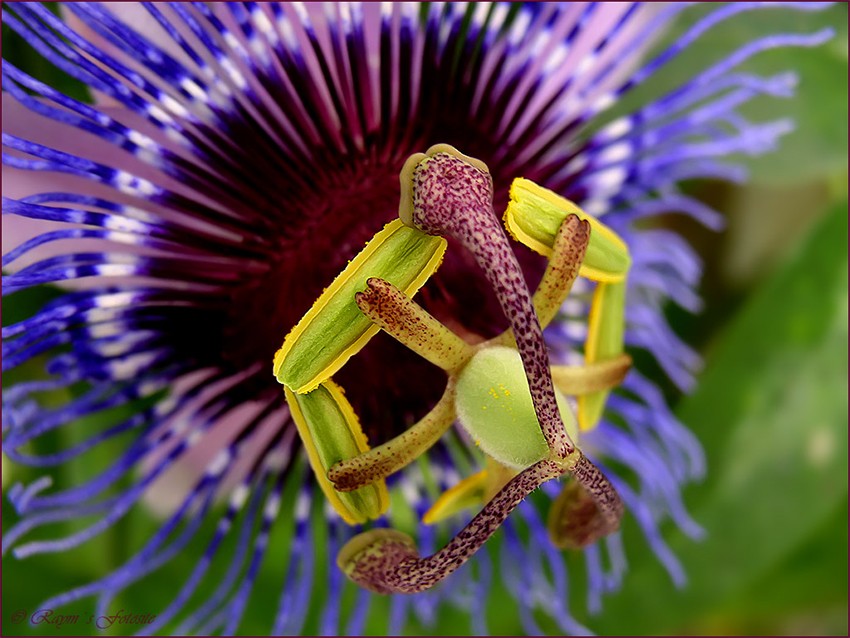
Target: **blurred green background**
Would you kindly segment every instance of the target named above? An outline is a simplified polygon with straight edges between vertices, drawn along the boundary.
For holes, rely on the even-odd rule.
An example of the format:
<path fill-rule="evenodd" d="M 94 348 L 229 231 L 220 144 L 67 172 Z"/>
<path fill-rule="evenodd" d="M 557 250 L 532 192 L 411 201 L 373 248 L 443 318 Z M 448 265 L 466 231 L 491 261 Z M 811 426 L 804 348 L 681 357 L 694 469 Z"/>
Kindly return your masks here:
<path fill-rule="evenodd" d="M 759 159 L 741 158 L 752 170 L 752 180 L 743 187 L 705 181 L 686 185 L 689 191 L 728 215 L 728 228 L 719 235 L 673 217 L 662 222 L 685 234 L 706 261 L 703 292 L 707 311 L 695 318 L 670 309 L 673 327 L 704 354 L 706 365 L 694 394 L 680 398 L 667 387 L 680 418 L 693 429 L 706 448 L 709 471 L 706 482 L 688 489 L 684 498 L 695 519 L 709 531 L 704 542 L 688 541 L 672 525 L 665 531 L 689 576 L 689 586 L 676 591 L 629 518 L 624 524 L 629 569 L 622 592 L 605 598 L 601 614 L 587 617 L 581 557 L 571 558 L 571 607 L 578 618 L 600 634 L 847 634 L 847 485 L 847 293 L 847 4 L 812 15 L 780 10 L 745 15 L 710 32 L 643 90 L 651 93 L 663 90 L 760 34 L 782 31 L 811 32 L 828 24 L 838 31 L 833 41 L 814 50 L 771 50 L 746 65 L 764 74 L 793 69 L 801 75 L 797 96 L 791 100 L 759 99 L 746 107 L 746 115 L 756 121 L 791 116 L 797 130 L 784 138 L 779 151 Z M 17 609 L 34 610 L 45 597 L 97 578 L 123 562 L 158 525 L 154 515 L 138 509 L 98 539 L 70 553 L 3 561 L 3 633 L 88 633 L 88 626 L 36 627 L 9 624 Z M 266 633 L 278 598 L 291 530 L 278 529 L 239 633 Z M 170 565 L 119 597 L 112 607 L 138 613 L 162 609 L 194 560 L 180 555 Z M 33 53 L 3 26 L 3 55 L 42 79 L 79 95 L 79 90 Z M 490 604 L 492 632 L 502 634 L 523 633 L 497 572 Z M 3 325 L 16 321 L 53 293 L 43 290 L 9 296 L 4 306 Z M 471 631 L 464 613 L 448 607 L 434 627 L 409 626 L 408 633 L 461 634 Z M 42 472 L 3 463 L 3 487 L 35 479 Z M 59 488 L 91 473 L 81 464 L 68 464 L 55 477 Z M 385 632 L 386 601 L 376 604 L 369 631 Z M 665 40 L 670 40 L 706 8 L 688 10 Z M 75 440 L 73 432 L 58 432 L 43 444 L 64 447 Z M 72 603 L 65 613 L 91 613 L 89 601 Z M 3 500 L 3 530 L 14 522 L 16 516 Z M 4 384 L 36 372 L 30 368 L 4 378 Z M 105 463 L 118 451 L 107 447 L 98 451 Z M 541 618 L 542 627 L 557 634 L 555 626 Z"/>

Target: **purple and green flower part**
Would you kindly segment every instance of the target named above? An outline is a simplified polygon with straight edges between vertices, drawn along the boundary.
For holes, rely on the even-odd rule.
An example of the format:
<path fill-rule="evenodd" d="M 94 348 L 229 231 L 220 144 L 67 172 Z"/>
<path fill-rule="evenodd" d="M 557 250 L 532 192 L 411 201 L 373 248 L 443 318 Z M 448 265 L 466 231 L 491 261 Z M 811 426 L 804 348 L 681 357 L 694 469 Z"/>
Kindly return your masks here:
<path fill-rule="evenodd" d="M 603 277 L 608 288 L 625 288 L 629 259 L 626 245 L 597 219 L 592 224 L 577 206 L 523 179 L 513 191 L 506 218 L 514 224 L 541 217 L 534 208 L 544 206 L 550 218 L 560 219 L 553 232 L 537 232 L 551 257 L 533 299 L 528 289 L 520 266 L 494 212 L 492 178 L 485 164 L 441 143 L 410 157 L 401 171 L 400 219 L 379 232 L 324 292 L 287 337 L 274 362 L 275 375 L 286 387 L 287 398 L 318 481 L 343 520 L 359 523 L 386 513 L 385 478 L 427 452 L 456 420 L 487 457 L 488 469 L 448 490 L 422 518 L 432 524 L 461 504 L 474 504 L 478 493 L 491 494 L 480 513 L 440 551 L 425 559 L 418 558 L 413 539 L 394 530 L 377 529 L 355 537 L 342 549 L 337 563 L 353 581 L 379 593 L 424 591 L 447 577 L 477 551 L 521 501 L 544 482 L 569 473 L 575 483 L 559 499 L 558 516 L 550 516 L 550 534 L 557 546 L 581 548 L 618 529 L 624 505 L 613 486 L 576 446 L 579 428 L 563 395 L 556 394 L 540 319 L 548 324 L 564 301 L 581 269 L 588 278 Z M 376 326 L 448 373 L 447 390 L 436 407 L 405 433 L 369 451 L 353 409 L 329 377 L 369 341 Z M 511 330 L 480 344 L 467 344 L 387 279 L 415 292 L 437 268 L 447 242 L 426 241 L 444 235 L 470 251 L 495 292 Z M 630 359 L 623 352 L 624 294 L 606 293 L 594 297 L 586 346 L 588 367 L 560 367 L 559 391 L 584 398 L 609 391 L 625 378 Z M 304 344 L 322 344 L 322 355 L 291 362 L 292 353 L 319 350 Z M 601 408 L 588 419 L 585 409 L 582 429 L 595 427 Z M 350 319 L 354 304 L 374 325 Z"/>

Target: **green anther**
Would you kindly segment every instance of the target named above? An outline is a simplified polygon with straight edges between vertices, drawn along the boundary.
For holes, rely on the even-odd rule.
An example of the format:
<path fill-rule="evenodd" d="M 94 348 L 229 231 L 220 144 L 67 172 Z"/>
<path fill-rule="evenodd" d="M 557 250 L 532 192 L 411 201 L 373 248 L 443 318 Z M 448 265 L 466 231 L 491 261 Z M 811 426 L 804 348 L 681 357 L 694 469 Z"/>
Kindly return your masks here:
<path fill-rule="evenodd" d="M 285 386 L 286 397 L 292 416 L 305 447 L 309 461 L 319 484 L 332 506 L 348 524 L 359 524 L 378 517 L 386 511 L 389 501 L 386 485 L 382 480 L 353 491 L 344 493 L 336 491 L 327 477 L 328 469 L 338 461 L 359 455 L 370 448 L 352 408 L 339 387 L 331 381 L 326 381 L 311 393 L 298 395 Z"/>
<path fill-rule="evenodd" d="M 537 420 L 520 356 L 516 350 L 502 347 L 491 347 L 479 351 L 460 373 L 456 386 L 458 418 L 461 424 L 486 454 L 505 466 L 522 470 L 549 456 L 550 451 Z M 564 397 L 556 391 L 556 398 L 562 419 L 572 439 L 576 441 L 577 431 L 575 421 Z"/>
<path fill-rule="evenodd" d="M 570 215 L 575 215 L 590 223 L 590 236 L 579 274 L 598 283 L 590 311 L 588 334 L 585 346 L 585 362 L 587 366 L 609 362 L 623 370 L 614 360 L 622 361 L 626 281 L 631 262 L 627 246 L 615 233 L 597 219 L 585 213 L 570 201 L 526 179 L 516 178 L 512 184 L 510 194 L 511 199 L 504 216 L 505 225 L 514 237 L 523 244 L 548 257 L 553 255 L 553 247 Z M 578 421 L 583 431 L 594 427 L 601 417 L 611 387 L 600 390 L 578 392 Z M 576 388 L 593 384 L 592 373 L 589 369 L 585 374 L 576 374 Z M 551 313 L 551 304 L 542 304 L 547 318 Z M 611 375 L 612 382 L 618 375 Z"/>
<path fill-rule="evenodd" d="M 570 201 L 524 178 L 518 178 L 513 181 L 510 191 L 510 201 L 504 216 L 506 228 L 516 240 L 547 257 L 551 254 L 556 235 L 564 220 L 571 213 L 591 223 L 591 233 L 586 255 L 579 274 L 594 281 L 609 282 L 621 281 L 625 278 L 631 263 L 627 246 L 616 234 L 594 217 L 586 213 Z"/>
<path fill-rule="evenodd" d="M 280 382 L 299 394 L 307 393 L 332 376 L 377 333 L 380 328 L 362 313 L 355 302 L 355 294 L 366 290 L 369 277 L 385 279 L 408 296 L 414 295 L 440 265 L 447 245 L 444 239 L 428 235 L 405 225 L 396 219 L 377 234 L 323 293 L 308 312 L 287 336 L 274 358 L 274 374 Z"/>
<path fill-rule="evenodd" d="M 616 283 L 599 283 L 595 292 L 590 311 L 588 333 L 585 345 L 585 363 L 589 365 L 620 358 L 623 354 L 626 281 Z M 585 394 L 578 396 L 578 417 L 582 430 L 593 428 L 601 417 L 610 389 Z"/>

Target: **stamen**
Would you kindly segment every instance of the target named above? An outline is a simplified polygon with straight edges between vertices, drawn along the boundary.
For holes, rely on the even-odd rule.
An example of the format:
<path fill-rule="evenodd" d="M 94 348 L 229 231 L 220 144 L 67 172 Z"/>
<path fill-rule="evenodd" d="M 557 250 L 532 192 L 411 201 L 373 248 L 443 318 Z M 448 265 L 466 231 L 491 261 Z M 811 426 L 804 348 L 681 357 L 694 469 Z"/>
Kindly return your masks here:
<path fill-rule="evenodd" d="M 543 327 L 547 326 L 555 316 L 568 296 L 585 257 L 591 234 L 590 223 L 573 214 L 567 217 L 558 230 L 552 249 L 552 253 L 543 276 L 533 297 L 534 306 L 540 322 Z"/>
<path fill-rule="evenodd" d="M 336 490 L 346 492 L 354 490 L 384 478 L 398 471 L 423 454 L 439 440 L 456 419 L 454 382 L 450 382 L 442 398 L 427 415 L 400 435 L 359 455 L 339 461 L 328 470 L 328 479 L 333 483 Z"/>
<path fill-rule="evenodd" d="M 334 280 L 286 337 L 274 360 L 274 373 L 278 381 L 300 394 L 310 392 L 340 369 L 350 357 L 359 352 L 379 330 L 355 305 L 355 293 L 366 289 L 366 280 L 371 277 L 379 277 L 391 281 L 407 294 L 415 294 L 440 265 L 446 246 L 445 240 L 424 235 L 395 220 L 384 227 Z"/>
<path fill-rule="evenodd" d="M 389 498 L 386 486 L 383 481 L 375 481 L 355 492 L 341 493 L 335 490 L 326 477 L 329 467 L 341 459 L 353 457 L 369 449 L 368 441 L 363 433 L 358 419 L 339 386 L 331 381 L 325 381 L 311 393 L 299 395 L 285 386 L 286 399 L 318 483 L 334 510 L 349 524 L 363 524 L 366 520 L 377 518 L 387 510 Z"/>
<path fill-rule="evenodd" d="M 373 277 L 367 280 L 368 290 L 355 294 L 355 302 L 362 312 L 385 331 L 413 351 L 432 363 L 446 370 L 456 369 L 465 364 L 474 355 L 474 350 L 466 343 L 415 302 L 390 283 L 380 278 Z"/>
<path fill-rule="evenodd" d="M 605 522 L 601 517 L 595 516 L 596 507 L 584 488 L 574 480 L 568 480 L 559 496 L 555 499 L 550 507 L 547 524 L 550 541 L 557 547 L 563 549 L 580 549 L 591 543 L 588 539 L 602 535 L 597 532 L 599 524 Z"/>
<path fill-rule="evenodd" d="M 493 498 L 512 479 L 518 474 L 517 470 L 503 465 L 490 457 L 486 458 L 486 469 L 464 479 L 443 493 L 422 517 L 422 522 L 428 525 L 436 524 L 465 509 L 473 507 L 479 507 Z"/>
<path fill-rule="evenodd" d="M 576 216 L 590 224 L 591 232 L 580 267 L 579 274 L 598 283 L 591 307 L 585 349 L 586 365 L 616 359 L 623 354 L 623 341 L 626 281 L 631 262 L 627 245 L 610 228 L 566 199 L 526 179 L 516 178 L 512 184 L 510 194 L 511 199 L 504 216 L 505 224 L 512 236 L 525 245 L 546 256 L 552 255 L 553 263 L 560 263 L 566 258 L 558 253 L 565 249 L 557 246 L 571 217 Z M 597 391 L 586 391 L 579 394 L 578 419 L 583 430 L 592 429 L 602 416 L 609 392 L 610 386 Z M 539 290 L 534 299 L 541 314 L 541 322 L 545 326 L 560 305 L 542 303 L 544 298 Z M 549 281 L 545 276 L 540 288 L 549 287 Z M 560 293 L 556 284 L 554 289 Z"/>
<path fill-rule="evenodd" d="M 414 542 L 409 536 L 396 531 L 383 529 L 373 530 L 352 539 L 340 552 L 337 563 L 347 576 L 360 585 L 377 593 L 417 593 L 428 589 L 448 576 L 465 563 L 498 528 L 517 505 L 541 484 L 562 474 L 562 469 L 558 463 L 546 460 L 529 467 L 508 483 L 467 526 L 456 535 L 444 548 L 427 558 L 419 558 Z"/>
<path fill-rule="evenodd" d="M 588 332 L 585 344 L 585 363 L 590 364 L 617 359 L 622 355 L 624 343 L 626 280 L 616 283 L 599 283 L 593 297 L 588 322 Z M 578 418 L 581 428 L 586 430 L 594 427 L 601 417 L 609 392 L 608 388 L 597 392 L 580 395 L 578 405 Z"/>
<path fill-rule="evenodd" d="M 541 328 L 520 267 L 494 212 L 492 181 L 484 163 L 464 156 L 450 146 L 438 145 L 431 148 L 424 157 L 418 154 L 409 158 L 401 173 L 402 197 L 400 212 L 401 219 L 428 234 L 449 236 L 458 241 L 472 253 L 496 293 L 506 317 L 510 321 L 527 376 L 537 417 L 550 449 L 563 460 L 576 449 L 559 416 Z"/>
<path fill-rule="evenodd" d="M 622 354 L 613 359 L 576 366 L 551 366 L 552 379 L 556 387 L 566 395 L 578 396 L 611 389 L 620 385 L 625 378 L 630 368 L 632 360 L 628 354 Z"/>
<path fill-rule="evenodd" d="M 567 216 L 576 215 L 591 224 L 591 237 L 585 258 L 581 266 L 580 275 L 594 281 L 605 282 L 618 282 L 624 279 L 631 265 L 628 248 L 621 238 L 598 219 L 586 213 L 572 202 L 561 196 L 524 178 L 516 178 L 510 187 L 510 200 L 504 216 L 504 222 L 510 234 L 519 242 L 547 257 L 551 255 L 554 241 L 559 229 Z"/>

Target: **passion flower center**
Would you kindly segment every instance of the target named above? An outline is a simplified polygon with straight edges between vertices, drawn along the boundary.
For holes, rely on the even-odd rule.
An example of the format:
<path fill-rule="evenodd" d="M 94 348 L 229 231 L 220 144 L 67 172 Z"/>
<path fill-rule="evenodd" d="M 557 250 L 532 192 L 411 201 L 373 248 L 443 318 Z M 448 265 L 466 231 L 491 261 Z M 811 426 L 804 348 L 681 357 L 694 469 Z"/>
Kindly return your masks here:
<path fill-rule="evenodd" d="M 380 494 L 386 477 L 424 453 L 448 429 L 456 413 L 494 464 L 497 485 L 471 477 L 445 494 L 466 484 L 489 499 L 483 509 L 441 551 L 421 559 L 412 540 L 400 533 L 377 530 L 355 537 L 341 550 L 339 565 L 351 579 L 371 591 L 413 593 L 427 589 L 453 572 L 480 548 L 522 499 L 547 480 L 571 473 L 581 487 L 578 507 L 562 507 L 565 512 L 582 511 L 582 525 L 557 527 L 564 542 L 587 543 L 618 528 L 623 504 L 611 484 L 575 445 L 559 414 L 567 406 L 557 401 L 537 313 L 538 305 L 549 321 L 553 310 L 568 293 L 588 248 L 590 224 L 575 215 L 566 216 L 552 243 L 553 258 L 533 299 L 492 210 L 492 180 L 486 165 L 443 144 L 410 157 L 401 172 L 400 218 L 377 233 L 322 294 L 286 338 L 274 358 L 274 376 L 283 384 L 291 405 L 314 405 L 313 395 L 328 391 L 334 399 L 311 415 L 299 412 L 295 417 L 312 466 L 329 499 L 344 519 L 350 522 L 381 516 L 386 505 L 363 507 L 354 495 L 371 486 Z M 352 442 L 363 434 L 348 401 L 330 378 L 370 341 L 379 328 L 448 373 L 449 381 L 439 405 L 405 433 L 372 450 Z M 449 237 L 469 251 L 493 288 L 513 331 L 474 348 L 470 347 L 410 298 L 437 269 Z M 492 407 L 494 418 L 481 418 L 478 409 Z M 463 497 L 435 511 L 453 511 Z M 501 346 L 512 339 L 517 351 Z M 501 389 L 505 403 L 497 406 L 491 399 L 499 400 Z M 361 321 L 355 306 L 373 325 Z M 520 422 L 510 418 L 516 407 Z M 305 349 L 323 356 L 304 356 Z M 524 367 L 526 385 L 517 370 Z M 577 429 L 571 417 L 573 436 Z"/>
<path fill-rule="evenodd" d="M 222 334 L 220 339 L 209 338 L 206 343 L 220 343 L 221 356 L 240 371 L 257 364 L 267 365 L 268 353 L 276 350 L 285 336 L 344 267 L 385 223 L 397 216 L 399 196 L 398 168 L 365 164 L 358 172 L 344 171 L 345 179 L 328 176 L 327 188 L 302 200 L 281 200 L 281 209 L 267 212 L 270 219 L 280 219 L 278 246 L 262 275 L 250 277 L 228 291 L 227 309 L 220 328 L 208 330 Z M 446 378 L 443 373 L 385 335 L 378 334 L 338 375 L 370 441 L 383 442 L 419 419 L 439 400 Z M 493 337 L 508 325 L 474 261 L 458 246 L 450 246 L 440 270 L 418 295 L 419 302 L 442 322 L 473 341 Z M 523 250 L 523 270 L 532 280 L 539 278 L 544 260 Z M 269 389 L 275 391 L 275 383 L 269 379 Z M 382 394 L 376 394 L 375 387 L 382 387 Z"/>

